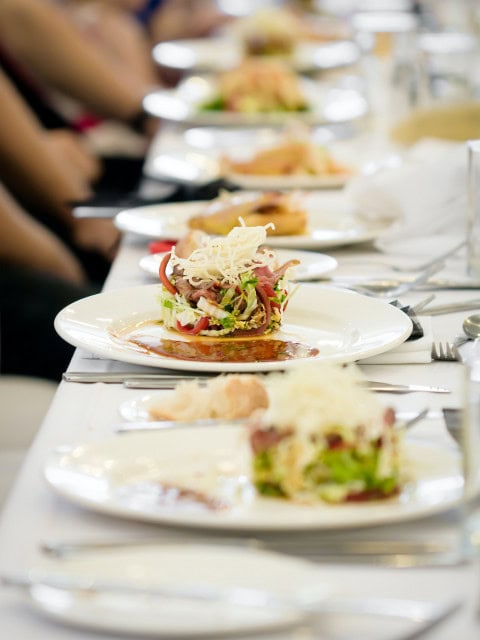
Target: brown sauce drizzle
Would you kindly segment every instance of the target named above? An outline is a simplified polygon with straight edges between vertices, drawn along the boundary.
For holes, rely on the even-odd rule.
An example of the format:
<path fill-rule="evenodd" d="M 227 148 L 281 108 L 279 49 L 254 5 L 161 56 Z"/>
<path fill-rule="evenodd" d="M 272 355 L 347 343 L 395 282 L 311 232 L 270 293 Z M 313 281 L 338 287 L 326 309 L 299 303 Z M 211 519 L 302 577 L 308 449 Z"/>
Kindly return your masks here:
<path fill-rule="evenodd" d="M 182 340 L 160 339 L 154 343 L 150 337 L 148 342 L 138 338 L 131 338 L 129 342 L 140 347 L 148 352 L 181 360 L 209 362 L 219 362 L 242 363 L 281 361 L 313 357 L 319 354 L 319 349 L 301 343 L 274 339 L 232 339 L 210 340 L 198 339 Z"/>
<path fill-rule="evenodd" d="M 168 483 L 161 482 L 156 485 L 158 493 L 158 503 L 165 506 L 192 504 L 199 504 L 212 511 L 216 511 L 227 510 L 230 505 L 221 499 L 207 494 L 197 490 Z"/>

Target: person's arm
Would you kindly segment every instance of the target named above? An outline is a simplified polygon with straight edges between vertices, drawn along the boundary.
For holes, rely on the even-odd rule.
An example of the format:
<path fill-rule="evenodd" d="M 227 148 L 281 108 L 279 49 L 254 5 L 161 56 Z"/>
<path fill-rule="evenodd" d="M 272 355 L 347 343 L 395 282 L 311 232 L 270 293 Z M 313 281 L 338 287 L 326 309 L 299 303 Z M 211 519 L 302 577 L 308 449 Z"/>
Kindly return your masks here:
<path fill-rule="evenodd" d="M 111 220 L 77 219 L 73 217 L 70 202 L 86 200 L 92 193 L 89 182 L 98 172 L 98 165 L 76 141 L 70 132 L 56 133 L 44 131 L 9 81 L 0 71 L 0 103 L 2 107 L 2 118 L 0 118 L 0 175 L 10 191 L 22 196 L 22 201 L 45 211 L 61 220 L 70 231 L 73 240 L 77 246 L 91 250 L 97 250 L 109 259 L 113 257 L 118 243 L 119 233 L 113 225 Z"/>
<path fill-rule="evenodd" d="M 85 275 L 77 259 L 57 237 L 27 214 L 0 184 L 0 261 L 30 268 L 33 270 L 46 272 L 73 283 L 80 284 L 85 282 Z"/>
<path fill-rule="evenodd" d="M 154 43 L 162 41 L 183 38 L 197 38 L 209 35 L 231 19 L 217 9 L 216 3 L 209 0 L 165 0 L 151 17 L 148 27 Z"/>
<path fill-rule="evenodd" d="M 49 0 L 1 0 L 0 5 L 0 36 L 6 48 L 17 60 L 25 65 L 49 85 L 77 100 L 100 115 L 128 122 L 135 119 L 142 109 L 142 99 L 148 89 L 143 82 L 114 63 L 88 42 L 68 16 L 56 5 Z"/>
<path fill-rule="evenodd" d="M 91 190 L 88 182 L 81 173 L 75 170 L 72 163 L 66 160 L 58 151 L 56 144 L 51 144 L 48 137 L 6 76 L 0 72 L 0 103 L 2 107 L 2 116 L 0 120 L 0 174 L 8 187 L 16 193 L 21 193 L 34 204 L 50 211 L 64 221 L 69 227 L 72 223 L 69 202 L 82 200 L 91 196 Z"/>
<path fill-rule="evenodd" d="M 73 224 L 69 202 L 83 200 L 92 195 L 88 180 L 59 152 L 57 143 L 52 144 L 49 138 L 8 79 L 0 70 L 0 103 L 2 107 L 2 116 L 0 120 L 0 175 L 10 190 L 25 197 L 28 201 L 50 212 L 61 219 L 68 227 Z"/>
<path fill-rule="evenodd" d="M 118 65 L 147 87 L 154 87 L 159 84 L 160 75 L 152 56 L 150 43 L 144 28 L 133 14 L 135 6 L 118 1 L 98 0 L 63 0 L 63 4 L 86 38 L 114 63 Z"/>

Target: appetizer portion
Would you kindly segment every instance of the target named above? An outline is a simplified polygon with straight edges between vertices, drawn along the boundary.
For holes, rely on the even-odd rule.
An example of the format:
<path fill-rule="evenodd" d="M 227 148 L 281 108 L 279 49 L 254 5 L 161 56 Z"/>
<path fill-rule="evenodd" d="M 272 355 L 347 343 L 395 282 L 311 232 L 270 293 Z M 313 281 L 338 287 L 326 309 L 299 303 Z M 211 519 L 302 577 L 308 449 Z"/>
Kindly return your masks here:
<path fill-rule="evenodd" d="M 203 110 L 236 112 L 250 114 L 284 112 L 299 112 L 308 110 L 308 105 L 302 92 L 298 78 L 286 65 L 277 60 L 247 59 L 236 68 L 218 74 L 217 83 L 217 93 L 213 99 L 201 106 Z"/>
<path fill-rule="evenodd" d="M 394 425 L 395 419 L 393 411 L 382 406 L 375 395 L 362 385 L 362 379 L 354 364 L 346 367 L 321 363 L 309 363 L 272 379 L 269 388 L 270 405 L 257 424 L 252 425 L 250 440 L 253 457 L 253 480 L 259 494 L 309 502 L 321 499 L 329 503 L 339 503 L 387 498 L 399 492 L 401 460 L 399 434 Z"/>
<path fill-rule="evenodd" d="M 211 238 L 205 234 L 199 237 L 200 245 L 185 259 L 176 254 L 175 246 L 160 264 L 159 275 L 163 286 L 159 295 L 160 309 L 160 320 L 166 327 L 184 334 L 208 336 L 228 336 L 239 337 L 264 335 L 275 331 L 280 325 L 288 297 L 288 270 L 300 262 L 291 260 L 282 265 L 277 265 L 274 252 L 265 248 L 259 248 L 266 238 L 266 230 L 263 226 L 251 227 L 234 227 L 225 238 Z M 168 277 L 166 270 L 169 262 L 173 270 L 172 275 Z"/>
<path fill-rule="evenodd" d="M 350 30 L 342 21 L 331 18 L 312 16 L 306 17 L 290 8 L 268 7 L 257 10 L 249 15 L 239 19 L 234 24 L 232 28 L 233 34 L 240 41 L 246 56 L 290 56 L 294 51 L 296 46 L 305 41 L 325 42 L 341 38 L 348 38 L 352 36 Z"/>
<path fill-rule="evenodd" d="M 217 199 L 212 200 L 200 214 L 189 219 L 188 224 L 191 229 L 197 229 L 212 234 L 225 235 L 235 227 L 241 217 L 245 226 L 250 227 L 270 225 L 266 231 L 268 235 L 294 235 L 306 233 L 307 224 L 307 214 L 304 207 L 302 195 L 298 193 L 265 192 L 260 194 L 250 193 L 231 193 L 224 190 Z"/>
<path fill-rule="evenodd" d="M 178 420 L 183 421 L 203 419 L 219 419 L 232 420 L 250 417 L 254 412 L 265 409 L 268 405 L 268 396 L 265 386 L 258 377 L 248 374 L 231 374 L 213 378 L 204 385 L 194 380 L 181 382 L 168 396 L 162 394 L 161 399 L 149 405 L 149 414 L 152 419 L 159 420 Z"/>
<path fill-rule="evenodd" d="M 347 176 L 352 174 L 351 169 L 337 162 L 326 147 L 315 145 L 307 140 L 289 138 L 274 146 L 259 151 L 250 159 L 246 161 L 236 161 L 226 156 L 221 159 L 223 174 L 234 174 L 268 176 L 290 176 L 294 175 L 307 176 Z"/>
<path fill-rule="evenodd" d="M 305 37 L 305 30 L 301 21 L 292 11 L 275 8 L 271 9 L 265 8 L 245 17 L 237 22 L 234 29 L 242 43 L 246 54 L 255 56 L 268 55 L 288 55 L 292 53 L 297 42 Z"/>

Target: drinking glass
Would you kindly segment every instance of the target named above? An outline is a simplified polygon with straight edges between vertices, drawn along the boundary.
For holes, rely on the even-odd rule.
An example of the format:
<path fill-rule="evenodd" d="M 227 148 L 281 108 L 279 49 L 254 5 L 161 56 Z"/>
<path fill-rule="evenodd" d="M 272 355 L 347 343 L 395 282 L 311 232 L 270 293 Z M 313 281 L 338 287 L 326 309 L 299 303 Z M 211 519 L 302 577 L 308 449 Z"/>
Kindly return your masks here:
<path fill-rule="evenodd" d="M 418 24 L 417 18 L 413 13 L 393 11 L 357 12 L 353 17 L 352 22 L 356 40 L 363 54 L 363 74 L 365 81 L 367 98 L 372 116 L 372 126 L 378 131 L 385 132 L 393 122 L 410 110 L 412 101 L 411 92 L 414 78 L 415 56 L 415 49 L 414 45 Z"/>
<path fill-rule="evenodd" d="M 477 59 L 477 42 L 475 37 L 467 33 L 445 31 L 443 32 L 423 33 L 418 37 L 417 46 L 417 70 L 418 82 L 416 102 L 418 106 L 429 107 L 448 102 L 464 102 L 473 99 Z"/>
<path fill-rule="evenodd" d="M 471 140 L 467 142 L 468 156 L 468 176 L 467 195 L 468 199 L 467 210 L 467 274 L 473 278 L 480 278 L 480 140 Z"/>

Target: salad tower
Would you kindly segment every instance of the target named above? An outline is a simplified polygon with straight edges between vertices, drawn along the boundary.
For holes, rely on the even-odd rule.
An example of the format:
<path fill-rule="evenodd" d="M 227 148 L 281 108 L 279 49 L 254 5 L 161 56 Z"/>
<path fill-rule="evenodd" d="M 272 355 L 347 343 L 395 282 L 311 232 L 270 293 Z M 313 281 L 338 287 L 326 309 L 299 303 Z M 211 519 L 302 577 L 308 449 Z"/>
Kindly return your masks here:
<path fill-rule="evenodd" d="M 265 248 L 259 248 L 266 238 L 266 227 L 235 227 L 225 238 L 203 236 L 200 245 L 188 257 L 182 258 L 177 255 L 174 248 L 163 258 L 159 271 L 162 287 L 159 295 L 160 309 L 160 321 L 168 328 L 189 335 L 242 337 L 263 335 L 275 331 L 280 325 L 289 295 L 287 275 L 290 268 L 299 263 L 293 259 L 280 266 L 276 265 L 275 253 Z M 172 268 L 172 275 L 166 274 L 169 263 Z"/>
<path fill-rule="evenodd" d="M 401 445 L 393 411 L 382 406 L 373 393 L 367 390 L 355 365 L 345 366 L 309 362 L 273 379 L 269 385 L 269 407 L 258 424 L 251 425 L 250 442 L 253 458 L 253 480 L 259 494 L 310 502 L 317 500 L 336 503 L 387 498 L 398 493 L 400 486 Z"/>

